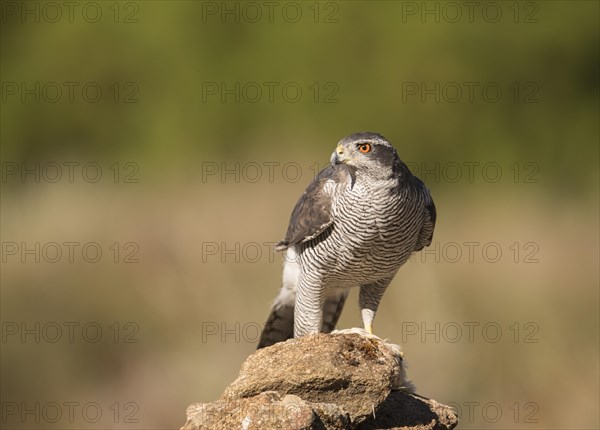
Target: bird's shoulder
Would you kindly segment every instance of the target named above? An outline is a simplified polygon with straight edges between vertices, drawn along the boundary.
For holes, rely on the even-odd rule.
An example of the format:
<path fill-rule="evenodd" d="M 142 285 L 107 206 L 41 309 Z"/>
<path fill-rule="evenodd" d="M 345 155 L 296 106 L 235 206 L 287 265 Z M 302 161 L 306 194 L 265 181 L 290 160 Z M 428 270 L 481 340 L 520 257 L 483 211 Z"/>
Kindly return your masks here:
<path fill-rule="evenodd" d="M 348 186 L 352 187 L 356 180 L 356 170 L 352 166 L 342 165 L 329 165 L 319 172 L 298 200 L 291 215 L 289 224 L 285 239 L 276 245 L 276 249 L 283 250 L 290 246 L 308 241 L 322 234 L 333 223 L 332 210 L 332 201 L 335 197 L 336 193 Z"/>

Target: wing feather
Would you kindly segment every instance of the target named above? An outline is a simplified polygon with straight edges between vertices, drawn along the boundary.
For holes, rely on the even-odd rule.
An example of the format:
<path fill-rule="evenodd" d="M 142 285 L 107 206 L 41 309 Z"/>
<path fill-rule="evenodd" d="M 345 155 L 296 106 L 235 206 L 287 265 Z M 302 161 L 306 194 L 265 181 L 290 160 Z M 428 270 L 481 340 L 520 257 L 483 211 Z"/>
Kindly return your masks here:
<path fill-rule="evenodd" d="M 419 251 L 431 244 L 435 227 L 437 212 L 434 202 L 429 190 L 421 180 L 412 174 L 408 168 L 403 163 L 399 163 L 398 167 L 394 170 L 398 171 L 402 171 L 402 175 L 406 177 L 405 184 L 411 188 L 416 195 L 420 195 L 424 200 L 423 223 L 419 232 L 415 247 L 415 251 Z M 400 192 L 399 188 L 396 192 Z"/>
<path fill-rule="evenodd" d="M 431 244 L 435 227 L 437 215 L 436 207 L 429 191 L 425 185 L 420 180 L 422 188 L 420 192 L 425 193 L 425 206 L 423 215 L 424 219 L 418 238 L 415 251 L 419 251 Z"/>
<path fill-rule="evenodd" d="M 322 170 L 314 179 L 298 201 L 291 215 L 289 224 L 285 239 L 275 246 L 275 250 L 284 250 L 290 246 L 308 241 L 317 237 L 329 228 L 334 222 L 331 211 L 332 199 L 337 186 L 349 182 L 353 185 L 355 171 L 353 167 L 341 164 L 339 165 L 330 165 Z M 327 186 L 329 182 L 333 187 Z"/>

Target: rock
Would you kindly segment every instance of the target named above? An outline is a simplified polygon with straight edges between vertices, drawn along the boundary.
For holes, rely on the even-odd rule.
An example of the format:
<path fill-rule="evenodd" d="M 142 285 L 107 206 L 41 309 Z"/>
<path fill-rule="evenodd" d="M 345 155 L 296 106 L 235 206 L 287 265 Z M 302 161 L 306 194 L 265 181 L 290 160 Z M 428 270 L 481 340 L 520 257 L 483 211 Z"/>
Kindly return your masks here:
<path fill-rule="evenodd" d="M 250 430 L 273 430 L 327 428 L 347 428 L 350 422 L 346 414 L 335 405 L 313 405 L 294 395 L 287 395 L 283 396 L 276 392 L 263 392 L 253 397 L 226 401 L 220 400 L 210 403 L 190 405 L 187 410 L 187 421 L 181 430 L 198 430 L 202 429 L 221 430 L 237 429 Z"/>
<path fill-rule="evenodd" d="M 370 417 L 357 428 L 363 430 L 386 429 L 444 430 L 452 429 L 458 424 L 458 419 L 454 411 L 448 406 L 439 403 L 433 400 L 413 394 L 406 393 L 401 391 L 393 391 L 377 409 L 374 417 Z"/>
<path fill-rule="evenodd" d="M 363 331 L 350 330 L 328 334 L 317 334 L 289 340 L 256 351 L 243 364 L 237 379 L 225 389 L 221 399 L 211 403 L 191 405 L 187 411 L 188 420 L 183 429 L 294 429 L 433 429 L 438 430 L 454 428 L 459 420 L 449 407 L 411 393 L 414 387 L 406 380 L 400 348 Z"/>
<path fill-rule="evenodd" d="M 392 388 L 401 384 L 401 357 L 399 352 L 375 336 L 368 337 L 357 333 L 343 334 L 338 332 L 334 334 L 318 334 L 289 340 L 259 350 L 250 356 L 242 366 L 239 376 L 224 392 L 222 399 L 236 399 L 250 397 L 265 391 L 276 391 L 283 394 L 293 394 L 307 401 L 315 403 L 333 403 L 341 406 L 350 413 L 352 421 L 356 422 L 372 414 L 375 408 L 386 399 Z"/>

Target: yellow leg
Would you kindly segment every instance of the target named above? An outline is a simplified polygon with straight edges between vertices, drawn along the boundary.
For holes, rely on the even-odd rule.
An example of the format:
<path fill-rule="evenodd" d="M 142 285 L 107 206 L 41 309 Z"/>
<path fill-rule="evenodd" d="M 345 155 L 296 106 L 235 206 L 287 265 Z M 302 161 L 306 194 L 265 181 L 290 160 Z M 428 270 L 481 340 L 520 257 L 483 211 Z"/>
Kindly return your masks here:
<path fill-rule="evenodd" d="M 367 324 L 365 324 L 365 329 L 369 334 L 373 334 L 372 327 L 373 326 L 369 323 Z"/>

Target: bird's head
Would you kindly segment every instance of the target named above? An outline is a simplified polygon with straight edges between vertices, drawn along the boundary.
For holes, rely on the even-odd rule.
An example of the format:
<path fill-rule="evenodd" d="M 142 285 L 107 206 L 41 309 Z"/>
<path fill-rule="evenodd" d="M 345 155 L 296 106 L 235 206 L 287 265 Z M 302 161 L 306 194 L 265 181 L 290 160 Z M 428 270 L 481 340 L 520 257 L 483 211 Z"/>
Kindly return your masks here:
<path fill-rule="evenodd" d="M 396 150 L 392 146 L 384 137 L 379 134 L 370 132 L 361 132 L 350 135 L 341 140 L 332 154 L 331 159 L 331 164 L 345 164 L 353 166 L 359 170 L 376 171 L 388 171 L 395 166 L 399 160 Z"/>

